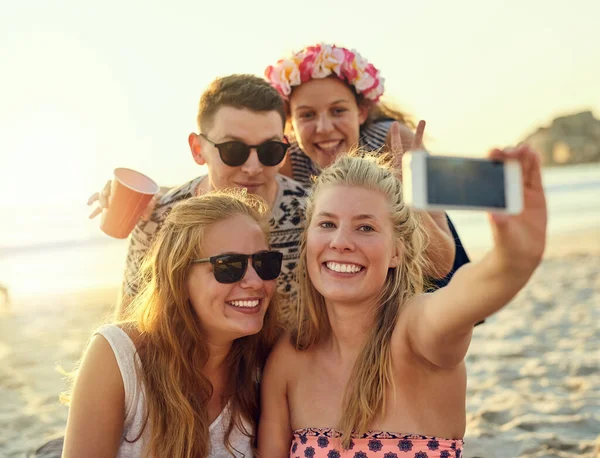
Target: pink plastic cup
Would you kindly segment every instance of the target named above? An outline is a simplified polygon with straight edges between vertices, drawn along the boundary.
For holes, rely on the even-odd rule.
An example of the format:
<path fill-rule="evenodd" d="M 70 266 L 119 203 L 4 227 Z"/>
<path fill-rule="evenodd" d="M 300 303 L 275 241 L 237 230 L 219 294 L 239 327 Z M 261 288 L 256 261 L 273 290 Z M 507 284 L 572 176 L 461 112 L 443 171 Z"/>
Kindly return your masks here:
<path fill-rule="evenodd" d="M 142 213 L 146 208 L 153 196 L 157 194 L 160 188 L 155 182 L 145 175 L 132 169 L 124 168 L 117 168 L 114 171 L 109 202 L 109 208 L 105 209 L 102 214 L 102 218 L 100 227 L 103 232 L 110 236 L 121 239 L 125 238 L 132 232 Z"/>

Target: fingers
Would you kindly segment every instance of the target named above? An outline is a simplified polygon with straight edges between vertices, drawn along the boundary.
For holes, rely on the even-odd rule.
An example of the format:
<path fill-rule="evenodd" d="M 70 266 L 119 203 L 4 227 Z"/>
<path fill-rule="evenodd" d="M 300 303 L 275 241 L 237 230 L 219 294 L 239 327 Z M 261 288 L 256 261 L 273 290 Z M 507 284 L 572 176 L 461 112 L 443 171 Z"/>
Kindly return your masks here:
<path fill-rule="evenodd" d="M 402 139 L 400 131 L 400 126 L 399 122 L 395 121 L 391 125 L 388 133 L 389 139 L 390 152 L 395 155 L 403 155 L 404 149 L 402 143 Z"/>
<path fill-rule="evenodd" d="M 522 144 L 514 148 L 498 149 L 491 150 L 488 156 L 490 159 L 503 161 L 510 160 L 518 160 L 521 166 L 523 178 L 523 183 L 525 188 L 542 189 L 541 166 L 540 156 L 526 144 Z"/>
<path fill-rule="evenodd" d="M 111 184 L 112 184 L 111 180 L 108 180 L 104 187 L 99 196 L 99 204 L 101 208 L 108 208 L 109 206 L 109 201 L 111 189 Z"/>
<path fill-rule="evenodd" d="M 541 190 L 543 189 L 541 169 L 541 159 L 539 154 L 535 151 L 528 145 L 523 145 L 524 153 L 525 158 L 527 163 L 527 174 L 525 180 L 524 180 L 527 186 L 534 189 Z M 523 173 L 525 174 L 525 170 Z"/>
<path fill-rule="evenodd" d="M 423 139 L 426 123 L 424 120 L 420 120 L 417 126 L 416 130 L 410 150 L 418 150 L 423 149 Z"/>
<path fill-rule="evenodd" d="M 502 213 L 491 212 L 487 214 L 489 215 L 489 217 L 492 221 L 497 227 L 497 228 L 501 230 L 508 222 L 510 217 L 509 215 Z"/>
<path fill-rule="evenodd" d="M 89 206 L 91 205 L 99 199 L 99 197 L 100 193 L 97 192 L 93 194 L 88 198 L 87 205 Z"/>
<path fill-rule="evenodd" d="M 155 195 L 150 201 L 148 205 L 141 215 L 141 219 L 145 221 L 148 221 L 154 211 L 155 208 L 157 203 L 157 199 Z"/>
<path fill-rule="evenodd" d="M 102 208 L 98 207 L 96 208 L 95 208 L 93 212 L 89 215 L 89 219 L 93 219 L 94 218 L 102 212 Z"/>
<path fill-rule="evenodd" d="M 101 191 L 93 194 L 90 196 L 87 202 L 87 205 L 91 205 L 95 202 L 98 202 L 98 206 L 89 216 L 90 220 L 95 217 L 102 212 L 102 210 L 109 207 L 109 201 L 112 182 L 108 180 Z"/>

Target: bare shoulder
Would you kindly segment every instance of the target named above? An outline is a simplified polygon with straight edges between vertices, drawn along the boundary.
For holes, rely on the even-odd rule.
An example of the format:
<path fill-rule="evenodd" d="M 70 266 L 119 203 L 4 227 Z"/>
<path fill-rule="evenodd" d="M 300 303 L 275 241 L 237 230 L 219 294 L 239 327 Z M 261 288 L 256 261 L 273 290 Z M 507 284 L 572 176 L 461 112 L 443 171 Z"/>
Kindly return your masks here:
<path fill-rule="evenodd" d="M 286 332 L 281 335 L 279 339 L 275 345 L 268 359 L 272 359 L 281 363 L 293 362 L 299 357 L 301 352 L 296 349 L 292 342 L 292 338 L 290 332 Z"/>
<path fill-rule="evenodd" d="M 89 456 L 116 456 L 124 425 L 125 411 L 125 391 L 122 376 L 113 350 L 107 339 L 100 334 L 94 334 L 87 348 L 80 368 L 77 375 L 71 396 L 63 453 L 62 457 Z M 94 455 L 90 455 L 89 451 L 94 451 Z"/>
<path fill-rule="evenodd" d="M 112 347 L 106 337 L 99 333 L 95 333 L 91 338 L 85 352 L 83 363 L 96 362 L 96 361 L 108 363 L 113 361 L 116 365 L 116 357 Z"/>
<path fill-rule="evenodd" d="M 80 368 L 77 374 L 74 397 L 77 397 L 78 392 L 93 393 L 99 390 L 104 393 L 108 393 L 114 398 L 120 400 L 124 395 L 124 386 L 121 374 L 114 351 L 107 339 L 100 334 L 96 334 L 92 338 L 87 348 Z"/>
<path fill-rule="evenodd" d="M 410 325 L 411 320 L 417 315 L 422 308 L 430 299 L 431 293 L 421 293 L 409 299 L 405 304 L 401 306 L 402 309 L 399 315 L 395 331 L 401 328 L 405 328 Z"/>
<path fill-rule="evenodd" d="M 271 352 L 267 361 L 266 372 L 275 372 L 282 375 L 287 379 L 289 375 L 296 372 L 303 356 L 301 351 L 297 350 L 292 343 L 291 335 L 286 332 L 281 336 Z"/>

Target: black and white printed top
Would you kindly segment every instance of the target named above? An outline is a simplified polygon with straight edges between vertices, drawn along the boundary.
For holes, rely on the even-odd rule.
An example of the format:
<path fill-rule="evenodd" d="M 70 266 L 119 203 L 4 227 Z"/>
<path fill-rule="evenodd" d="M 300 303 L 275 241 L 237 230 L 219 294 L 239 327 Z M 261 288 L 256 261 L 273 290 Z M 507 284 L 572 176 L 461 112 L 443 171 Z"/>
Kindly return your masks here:
<path fill-rule="evenodd" d="M 278 190 L 272 210 L 270 243 L 271 248 L 283 252 L 282 270 L 277 282 L 277 290 L 284 299 L 292 299 L 297 294 L 297 287 L 294 275 L 300 252 L 300 241 L 304 223 L 304 205 L 306 194 L 305 186 L 285 176 L 277 175 Z M 158 232 L 162 226 L 168 214 L 177 203 L 195 196 L 199 184 L 205 176 L 201 176 L 178 187 L 170 189 L 167 193 L 160 198 L 150 218 L 146 221 L 140 221 L 133 231 L 130 237 L 123 282 L 122 291 L 125 295 L 133 297 L 137 294 L 140 286 L 139 271 L 142 262 Z"/>

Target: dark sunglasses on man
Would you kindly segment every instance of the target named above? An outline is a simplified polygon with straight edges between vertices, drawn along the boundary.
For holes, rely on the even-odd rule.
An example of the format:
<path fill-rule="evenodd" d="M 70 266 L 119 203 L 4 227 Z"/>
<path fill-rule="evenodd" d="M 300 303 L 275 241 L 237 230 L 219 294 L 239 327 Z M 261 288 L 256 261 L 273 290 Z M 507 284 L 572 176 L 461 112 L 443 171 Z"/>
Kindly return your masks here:
<path fill-rule="evenodd" d="M 283 253 L 276 251 L 261 251 L 253 254 L 249 254 L 227 253 L 207 258 L 192 259 L 192 263 L 199 263 L 210 262 L 213 266 L 213 273 L 217 282 L 226 284 L 235 283 L 243 279 L 247 269 L 248 263 L 248 258 L 252 259 L 252 264 L 256 272 L 261 279 L 266 281 L 276 279 L 279 275 L 281 271 Z"/>
<path fill-rule="evenodd" d="M 251 150 L 255 148 L 257 152 L 259 161 L 266 166 L 275 166 L 282 162 L 289 147 L 289 143 L 272 140 L 265 141 L 259 145 L 248 145 L 244 142 L 235 140 L 221 143 L 216 143 L 207 137 L 204 133 L 198 134 L 206 140 L 218 150 L 222 161 L 227 165 L 233 167 L 241 166 L 248 160 Z"/>

